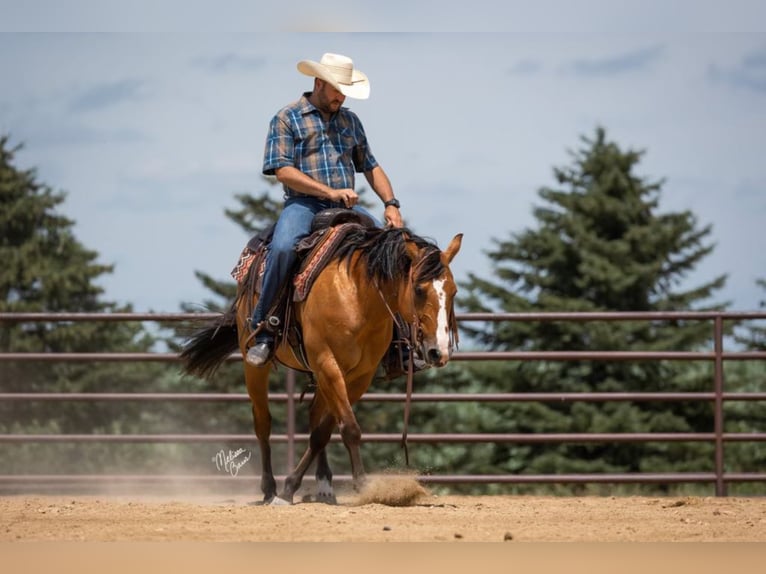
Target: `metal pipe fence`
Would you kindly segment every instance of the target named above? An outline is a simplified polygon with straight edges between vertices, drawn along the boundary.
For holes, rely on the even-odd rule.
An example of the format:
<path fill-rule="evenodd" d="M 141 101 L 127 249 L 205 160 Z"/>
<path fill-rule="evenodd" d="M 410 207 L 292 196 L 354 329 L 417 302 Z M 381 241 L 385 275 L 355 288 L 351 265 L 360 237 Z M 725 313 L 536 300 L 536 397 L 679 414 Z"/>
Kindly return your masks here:
<path fill-rule="evenodd" d="M 707 432 L 665 433 L 409 433 L 408 442 L 439 445 L 452 444 L 508 443 L 515 444 L 566 443 L 696 442 L 713 444 L 714 472 L 517 475 L 431 475 L 418 477 L 425 484 L 714 484 L 716 496 L 726 496 L 728 483 L 766 482 L 766 473 L 725 472 L 724 445 L 737 442 L 766 442 L 766 432 L 724 432 L 724 403 L 736 401 L 765 401 L 766 392 L 734 392 L 725 390 L 724 365 L 725 361 L 766 360 L 765 351 L 724 351 L 724 323 L 766 319 L 766 312 L 686 312 L 511 313 L 464 313 L 457 316 L 458 322 L 518 321 L 531 322 L 569 321 L 705 321 L 713 323 L 713 349 L 709 351 L 566 351 L 456 352 L 452 361 L 701 361 L 713 364 L 713 389 L 706 392 L 623 392 L 483 393 L 413 393 L 412 402 L 596 402 L 643 401 L 676 402 L 699 401 L 713 403 L 714 428 Z M 51 443 L 168 443 L 253 442 L 254 434 L 0 434 L 0 444 Z M 132 401 L 245 402 L 249 400 L 245 393 L 80 393 L 37 392 L 33 393 L 0 393 L 0 402 L 55 401 L 117 402 Z M 0 490 L 31 484 L 55 488 L 70 484 L 126 483 L 151 484 L 168 480 L 193 483 L 216 483 L 224 479 L 219 475 L 204 476 L 0 474 Z M 73 322 L 110 321 L 171 322 L 213 319 L 217 313 L 0 313 L 0 323 Z M 49 362 L 175 362 L 179 360 L 175 353 L 10 353 L 0 353 L 0 361 Z M 308 434 L 295 432 L 296 404 L 301 396 L 296 392 L 294 372 L 288 371 L 286 392 L 271 394 L 271 400 L 287 404 L 287 433 L 272 435 L 272 442 L 288 445 L 287 471 L 294 465 L 296 444 L 308 441 Z M 367 393 L 361 401 L 404 402 L 405 393 Z M 390 433 L 364 434 L 363 441 L 372 443 L 399 442 L 402 435 Z M 241 361 L 239 354 L 233 354 L 228 360 Z"/>

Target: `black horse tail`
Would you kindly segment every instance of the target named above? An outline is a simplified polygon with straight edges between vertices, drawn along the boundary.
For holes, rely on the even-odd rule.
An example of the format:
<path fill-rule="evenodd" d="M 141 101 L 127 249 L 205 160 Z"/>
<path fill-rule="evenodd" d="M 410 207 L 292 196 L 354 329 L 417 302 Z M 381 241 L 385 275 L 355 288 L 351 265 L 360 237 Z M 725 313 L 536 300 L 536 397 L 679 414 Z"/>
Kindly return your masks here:
<path fill-rule="evenodd" d="M 229 311 L 225 313 L 200 330 L 194 333 L 184 346 L 179 356 L 182 361 L 182 371 L 187 374 L 194 375 L 207 379 L 213 376 L 218 369 L 233 352 L 239 348 L 236 317 L 236 308 L 232 307 Z"/>

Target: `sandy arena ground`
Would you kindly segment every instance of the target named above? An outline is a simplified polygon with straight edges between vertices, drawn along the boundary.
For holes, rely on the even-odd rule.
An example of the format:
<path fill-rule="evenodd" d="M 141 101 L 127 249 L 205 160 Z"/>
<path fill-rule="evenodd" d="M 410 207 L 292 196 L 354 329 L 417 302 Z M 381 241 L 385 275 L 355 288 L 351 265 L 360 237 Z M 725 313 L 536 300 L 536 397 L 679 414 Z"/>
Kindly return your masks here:
<path fill-rule="evenodd" d="M 201 497 L 197 499 L 96 496 L 8 496 L 0 498 L 0 542 L 29 541 L 174 541 L 249 542 L 504 542 L 766 542 L 766 498 L 671 497 L 667 498 L 635 497 L 433 496 L 409 479 L 382 479 L 361 495 L 339 496 L 338 507 L 310 502 L 278 507 L 255 505 L 252 499 Z"/>

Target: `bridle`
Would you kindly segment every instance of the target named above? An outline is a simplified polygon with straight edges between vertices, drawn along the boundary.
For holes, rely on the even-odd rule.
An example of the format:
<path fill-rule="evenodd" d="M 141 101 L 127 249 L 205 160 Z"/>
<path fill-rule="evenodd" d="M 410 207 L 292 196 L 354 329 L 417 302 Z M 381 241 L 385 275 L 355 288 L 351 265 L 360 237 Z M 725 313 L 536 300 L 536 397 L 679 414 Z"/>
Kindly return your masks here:
<path fill-rule="evenodd" d="M 411 264 L 408 275 L 407 286 L 410 297 L 410 307 L 412 311 L 411 322 L 400 320 L 399 315 L 392 310 L 376 280 L 376 287 L 377 291 L 396 326 L 402 341 L 407 347 L 410 359 L 408 363 L 406 386 L 404 415 L 401 445 L 405 454 L 405 463 L 409 467 L 409 458 L 407 438 L 408 432 L 408 426 L 411 410 L 411 401 L 414 383 L 414 372 L 413 337 L 417 343 L 421 343 L 422 335 L 420 325 L 420 321 L 415 302 L 415 283 L 426 258 L 422 256 L 418 261 Z M 450 340 L 449 347 L 450 353 L 456 348 L 459 340 L 457 325 L 454 309 L 449 308 L 449 334 Z"/>

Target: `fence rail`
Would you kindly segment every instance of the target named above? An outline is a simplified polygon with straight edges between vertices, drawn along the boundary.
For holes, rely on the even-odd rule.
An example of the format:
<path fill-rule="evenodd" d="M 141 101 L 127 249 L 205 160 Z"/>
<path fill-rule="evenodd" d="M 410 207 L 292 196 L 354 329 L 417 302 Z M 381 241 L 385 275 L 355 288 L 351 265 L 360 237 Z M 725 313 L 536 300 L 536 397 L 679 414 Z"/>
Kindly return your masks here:
<path fill-rule="evenodd" d="M 724 323 L 766 319 L 766 312 L 687 312 L 510 313 L 464 313 L 457 316 L 459 322 L 521 321 L 528 322 L 571 321 L 706 321 L 712 323 L 714 348 L 710 351 L 652 352 L 648 351 L 458 352 L 452 358 L 456 361 L 702 361 L 714 364 L 713 390 L 708 392 L 522 393 L 463 394 L 459 393 L 413 393 L 413 402 L 569 402 L 651 401 L 666 402 L 704 401 L 714 406 L 714 428 L 709 432 L 677 433 L 430 433 L 408 434 L 408 441 L 415 443 L 446 444 L 505 443 L 526 444 L 552 443 L 657 442 L 699 442 L 714 444 L 714 472 L 658 473 L 517 475 L 426 475 L 418 478 L 426 484 L 585 484 L 589 483 L 612 484 L 642 483 L 647 484 L 714 483 L 716 496 L 724 496 L 729 483 L 766 482 L 766 473 L 744 473 L 726 472 L 724 466 L 724 445 L 735 442 L 766 442 L 766 433 L 724 433 L 724 403 L 736 401 L 765 401 L 766 392 L 725 392 L 724 387 L 724 361 L 766 360 L 766 351 L 724 351 Z M 220 434 L 0 434 L 0 444 L 49 442 L 58 443 L 106 442 L 119 443 L 252 442 L 254 435 Z M 56 487 L 74 484 L 84 485 L 101 483 L 148 484 L 166 481 L 197 483 L 215 483 L 232 478 L 219 475 L 175 476 L 157 475 L 24 475 L 0 474 L 0 489 L 10 489 L 25 485 Z M 241 393 L 40 393 L 0 393 L 0 401 L 179 401 L 212 402 L 249 401 L 247 394 Z M 218 316 L 212 313 L 0 313 L 0 323 L 128 321 L 151 322 L 205 321 Z M 0 353 L 0 361 L 61 362 L 141 361 L 174 362 L 179 360 L 175 353 L 109 353 Z M 271 400 L 287 403 L 288 433 L 271 436 L 274 442 L 288 446 L 288 471 L 295 462 L 295 444 L 308 441 L 308 435 L 294 432 L 295 406 L 299 399 L 294 376 L 287 376 L 287 392 L 271 394 Z M 404 393 L 368 393 L 362 401 L 404 402 Z M 397 434 L 364 434 L 364 442 L 398 442 L 402 437 Z M 228 360 L 238 361 L 242 358 L 234 353 Z M 250 483 L 252 476 L 236 480 Z M 347 476 L 337 476 L 337 480 L 348 480 Z"/>

